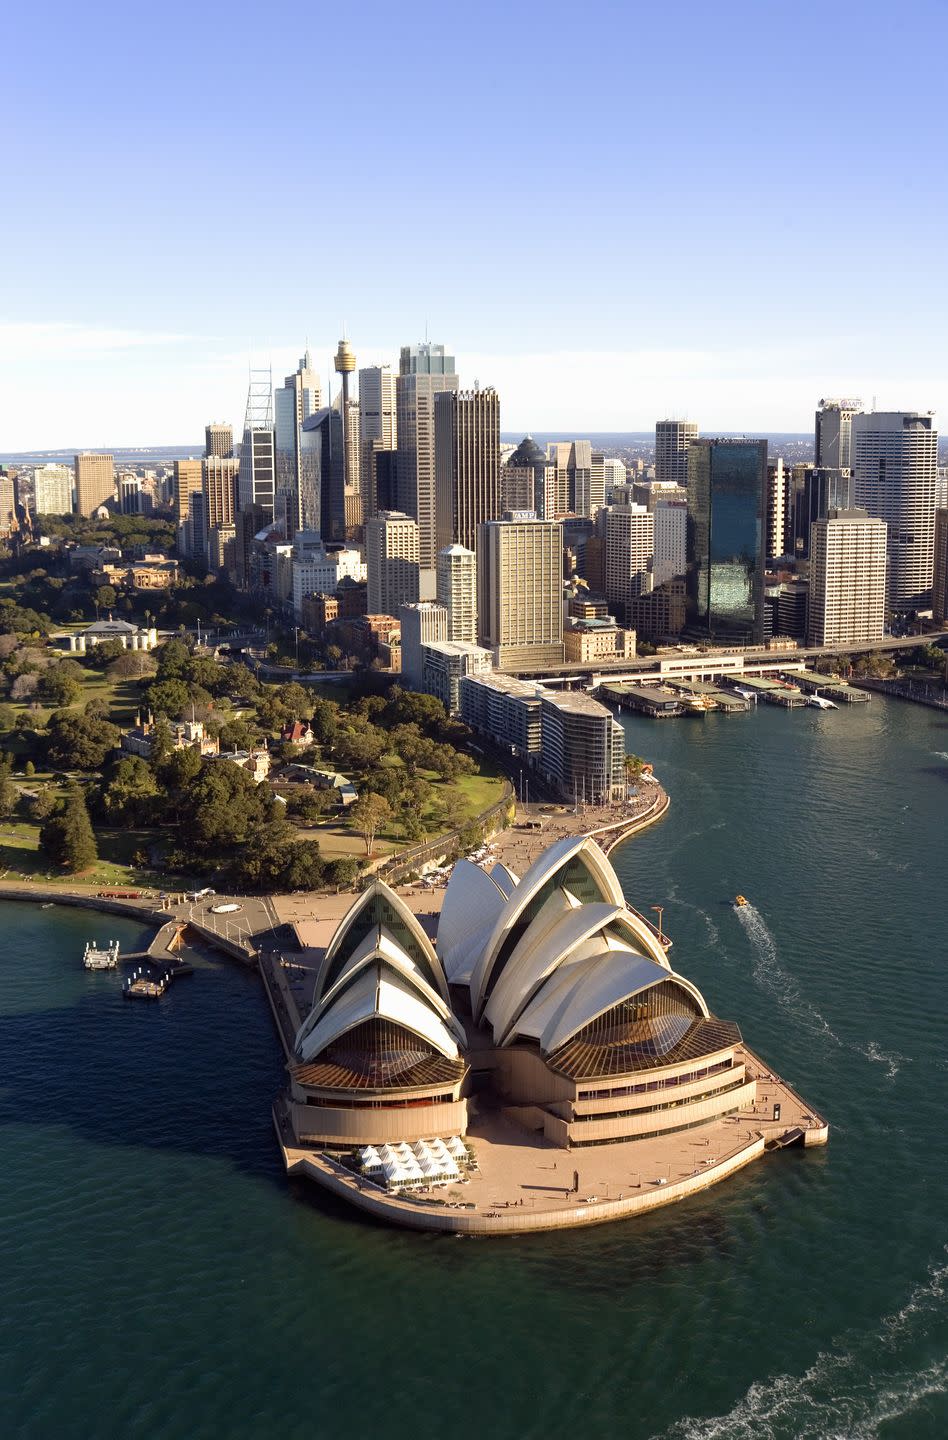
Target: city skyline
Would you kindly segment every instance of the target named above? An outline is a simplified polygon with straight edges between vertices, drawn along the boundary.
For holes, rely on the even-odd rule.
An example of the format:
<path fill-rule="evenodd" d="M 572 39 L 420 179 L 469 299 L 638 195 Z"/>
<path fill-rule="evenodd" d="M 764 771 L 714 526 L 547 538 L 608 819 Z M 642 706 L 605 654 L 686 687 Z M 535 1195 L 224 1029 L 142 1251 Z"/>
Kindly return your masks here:
<path fill-rule="evenodd" d="M 942 127 L 937 89 L 889 58 L 890 12 L 877 3 L 796 6 L 791 13 L 734 0 L 722 9 L 683 2 L 665 12 L 604 4 L 582 15 L 564 4 L 481 7 L 478 26 L 421 5 L 407 19 L 371 2 L 360 13 L 359 65 L 321 68 L 319 110 L 346 116 L 345 145 L 308 184 L 293 147 L 280 143 L 293 110 L 281 97 L 309 94 L 312 53 L 347 53 L 350 20 L 336 8 L 299 17 L 292 47 L 246 6 L 165 7 L 159 20 L 105 6 L 81 17 L 57 1 L 41 13 L 20 9 L 7 21 L 9 145 L 1 162 L 9 221 L 4 236 L 5 272 L 17 281 L 0 313 L 0 360 L 7 404 L 2 449 L 179 442 L 217 415 L 239 424 L 248 364 L 289 375 L 307 343 L 326 381 L 340 333 L 348 334 L 362 366 L 397 362 L 400 347 L 433 335 L 456 355 L 462 388 L 492 384 L 502 397 L 504 430 L 645 430 L 664 415 L 698 419 L 703 431 L 804 430 L 819 395 L 856 393 L 886 409 L 946 409 L 948 369 L 939 345 L 945 200 L 935 186 L 920 204 L 891 205 L 890 176 L 938 173 Z M 516 90 L 524 54 L 534 75 L 555 74 L 569 55 L 572 103 L 532 108 L 496 103 Z M 262 172 L 293 210 L 292 246 L 283 224 L 239 224 L 245 177 Z M 511 224 L 523 206 L 555 205 L 568 185 L 578 225 Z M 909 15 L 934 51 L 948 33 L 945 7 L 914 0 Z M 406 114 L 439 116 L 416 148 L 397 141 Z M 200 108 L 212 55 L 214 73 L 228 76 L 227 106 Z M 782 85 L 819 88 L 820 105 L 779 103 Z M 826 85 L 825 55 L 832 54 L 858 83 Z M 47 380 L 51 367 L 70 375 L 50 407 Z M 741 82 L 721 89 L 722 65 Z"/>

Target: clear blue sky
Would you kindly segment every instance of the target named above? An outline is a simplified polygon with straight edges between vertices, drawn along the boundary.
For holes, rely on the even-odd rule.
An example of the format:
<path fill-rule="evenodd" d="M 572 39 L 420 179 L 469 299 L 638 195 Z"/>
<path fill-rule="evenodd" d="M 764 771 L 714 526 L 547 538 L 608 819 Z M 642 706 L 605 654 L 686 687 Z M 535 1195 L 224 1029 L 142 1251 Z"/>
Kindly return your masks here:
<path fill-rule="evenodd" d="M 398 345 L 430 335 L 456 351 L 462 382 L 497 385 L 505 430 L 648 429 L 660 413 L 691 415 L 704 429 L 808 429 L 820 395 L 851 392 L 882 405 L 939 409 L 948 393 L 944 340 L 948 237 L 942 80 L 948 23 L 944 0 L 675 3 L 441 3 L 272 6 L 244 3 L 9 4 L 0 32 L 4 60 L 0 448 L 196 441 L 206 418 L 241 420 L 249 356 L 286 373 L 307 340 L 325 369 L 344 323 L 360 361 L 397 360 Z"/>

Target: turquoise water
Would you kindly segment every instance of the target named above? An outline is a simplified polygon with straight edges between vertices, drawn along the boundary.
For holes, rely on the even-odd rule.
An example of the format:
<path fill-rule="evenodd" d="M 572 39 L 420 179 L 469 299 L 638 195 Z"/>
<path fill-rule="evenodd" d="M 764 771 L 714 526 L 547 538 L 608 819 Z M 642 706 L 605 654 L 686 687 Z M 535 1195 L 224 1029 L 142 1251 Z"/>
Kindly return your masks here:
<path fill-rule="evenodd" d="M 633 904 L 663 904 L 675 962 L 832 1123 L 828 1148 L 773 1156 L 704 1196 L 637 1221 L 569 1235 L 489 1242 L 418 1236 L 380 1229 L 281 1174 L 269 1127 L 269 1101 L 282 1082 L 280 1058 L 257 980 L 236 966 L 207 958 L 158 1005 L 123 1003 L 117 977 L 79 969 L 83 940 L 113 934 L 135 947 L 136 927 L 94 915 L 11 904 L 0 908 L 0 1234 L 0 1415 L 14 1437 L 332 1437 L 370 1434 L 520 1437 L 940 1437 L 948 1433 L 948 1161 L 945 1142 L 947 976 L 943 917 L 948 723 L 936 713 L 874 698 L 869 707 L 658 722 L 626 719 L 631 748 L 653 759 L 674 800 L 668 819 L 613 855 Z M 738 914 L 728 902 L 739 889 L 753 904 Z"/>

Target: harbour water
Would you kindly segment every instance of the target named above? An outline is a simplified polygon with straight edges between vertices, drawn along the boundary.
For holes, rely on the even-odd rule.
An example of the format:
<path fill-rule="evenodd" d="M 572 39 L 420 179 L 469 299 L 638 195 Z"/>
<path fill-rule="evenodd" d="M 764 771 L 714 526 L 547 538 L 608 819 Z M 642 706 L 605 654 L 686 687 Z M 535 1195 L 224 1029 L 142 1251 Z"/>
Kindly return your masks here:
<path fill-rule="evenodd" d="M 0 1405 L 6 1433 L 28 1440 L 131 1434 L 154 1440 L 409 1436 L 437 1429 L 458 1437 L 637 1437 L 816 1440 L 833 1436 L 920 1440 L 948 1434 L 948 1149 L 946 1143 L 948 962 L 943 909 L 948 805 L 948 722 L 936 712 L 875 698 L 869 706 L 656 722 L 625 718 L 630 748 L 653 760 L 673 799 L 668 819 L 612 854 L 632 904 L 662 904 L 674 962 L 700 985 L 716 1013 L 738 1020 L 748 1041 L 831 1121 L 829 1147 L 768 1157 L 718 1188 L 638 1222 L 509 1241 L 456 1240 L 382 1230 L 281 1174 L 269 1126 L 269 1101 L 281 1084 L 281 1061 L 256 977 L 210 956 L 155 1006 L 122 1005 L 119 975 L 81 970 L 85 939 L 115 933 L 130 950 L 140 942 L 134 925 L 80 912 L 5 904 L 0 942 L 0 1217 L 5 1251 L 0 1273 Z M 752 903 L 738 912 L 730 902 L 739 890 Z"/>

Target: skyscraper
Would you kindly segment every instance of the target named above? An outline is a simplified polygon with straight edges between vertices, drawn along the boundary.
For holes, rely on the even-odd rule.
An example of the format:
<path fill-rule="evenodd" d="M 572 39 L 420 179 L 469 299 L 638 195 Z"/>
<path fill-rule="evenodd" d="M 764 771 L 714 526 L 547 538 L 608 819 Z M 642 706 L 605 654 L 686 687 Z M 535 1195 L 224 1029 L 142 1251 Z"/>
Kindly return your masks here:
<path fill-rule="evenodd" d="M 548 458 L 553 469 L 548 481 L 543 512 L 546 519 L 557 519 L 569 514 L 592 516 L 604 502 L 604 469 L 598 476 L 598 485 L 594 488 L 592 471 L 593 465 L 592 449 L 589 441 L 552 442 L 547 446 Z"/>
<path fill-rule="evenodd" d="M 787 552 L 786 540 L 787 490 L 787 476 L 782 458 L 778 457 L 768 463 L 768 479 L 766 525 L 765 558 L 770 559 L 784 556 Z"/>
<path fill-rule="evenodd" d="M 268 370 L 251 371 L 241 448 L 238 489 L 239 509 L 244 510 L 259 509 L 270 523 L 274 517 L 276 470 L 273 413 L 272 373 Z"/>
<path fill-rule="evenodd" d="M 767 475 L 767 440 L 695 439 L 688 447 L 687 599 L 687 620 L 690 630 L 715 642 L 737 643 L 758 642 L 763 638 L 764 529 Z"/>
<path fill-rule="evenodd" d="M 301 469 L 301 434 L 303 422 L 321 408 L 321 389 L 318 375 L 313 367 L 308 348 L 300 361 L 297 371 L 285 378 L 284 385 L 276 390 L 274 407 L 276 479 L 276 518 L 282 523 L 287 539 L 292 539 L 298 529 L 313 528 L 316 522 L 316 511 L 312 496 L 304 493 Z"/>
<path fill-rule="evenodd" d="M 306 522 L 302 529 L 318 531 L 326 541 L 344 541 L 346 537 L 342 434 L 342 417 L 339 410 L 325 406 L 302 423 L 300 471 L 301 475 L 302 515 Z"/>
<path fill-rule="evenodd" d="M 402 605 L 417 603 L 419 596 L 419 537 L 417 521 L 401 512 L 383 512 L 369 520 L 366 526 L 367 603 L 369 614 L 398 615 Z"/>
<path fill-rule="evenodd" d="M 73 507 L 73 469 L 70 465 L 47 464 L 34 470 L 34 510 L 36 514 L 49 514 L 62 515 L 71 514 Z"/>
<path fill-rule="evenodd" d="M 826 518 L 831 510 L 847 510 L 853 507 L 853 484 L 851 470 L 801 465 L 795 465 L 791 473 L 788 498 L 788 529 L 785 539 L 786 551 L 798 560 L 808 560 L 812 525 L 818 520 Z"/>
<path fill-rule="evenodd" d="M 935 520 L 934 569 L 933 584 L 933 618 L 938 622 L 944 623 L 948 618 L 948 508 L 941 507 L 936 511 Z"/>
<path fill-rule="evenodd" d="M 205 427 L 205 457 L 233 458 L 233 431 L 231 425 L 221 422 L 212 422 Z"/>
<path fill-rule="evenodd" d="M 104 503 L 113 498 L 115 487 L 113 456 L 109 454 L 85 453 L 75 455 L 76 514 L 88 518 Z"/>
<path fill-rule="evenodd" d="M 182 459 L 174 461 L 174 486 L 173 511 L 179 546 L 183 553 L 188 554 L 190 532 L 187 528 L 190 518 L 192 495 L 202 492 L 202 459 Z"/>
<path fill-rule="evenodd" d="M 667 419 L 656 422 L 655 431 L 655 477 L 657 481 L 673 483 L 682 486 L 687 484 L 687 457 L 689 444 L 698 437 L 698 423 L 685 420 Z"/>
<path fill-rule="evenodd" d="M 359 371 L 359 439 L 362 500 L 365 520 L 383 508 L 390 508 L 394 498 L 379 502 L 378 454 L 395 452 L 397 447 L 396 378 L 388 366 L 365 367 Z"/>
<path fill-rule="evenodd" d="M 676 577 L 685 576 L 686 565 L 687 499 L 664 500 L 660 499 L 652 511 L 654 519 L 654 558 L 652 568 L 652 586 L 658 586 Z"/>
<path fill-rule="evenodd" d="M 446 640 L 454 642 L 477 643 L 477 609 L 476 558 L 474 552 L 460 544 L 452 544 L 439 551 L 437 573 L 437 602 L 446 609 L 448 618 Z"/>
<path fill-rule="evenodd" d="M 604 509 L 605 573 L 605 594 L 610 606 L 624 622 L 627 618 L 631 601 L 651 588 L 651 573 L 654 554 L 654 515 L 641 505 L 616 505 Z"/>
<path fill-rule="evenodd" d="M 400 508 L 417 519 L 419 528 L 419 554 L 421 570 L 434 575 L 438 546 L 436 511 L 436 483 L 434 398 L 436 394 L 459 389 L 453 356 L 446 354 L 443 345 L 425 342 L 401 348 L 399 374 L 396 382 L 399 492 Z"/>
<path fill-rule="evenodd" d="M 489 388 L 467 392 L 444 391 L 434 397 L 435 412 L 436 532 L 439 553 L 447 544 L 458 543 L 474 551 L 479 526 L 486 521 L 500 517 L 500 439 L 499 398 L 495 390 Z"/>
<path fill-rule="evenodd" d="M 851 430 L 853 418 L 862 410 L 862 400 L 855 398 L 839 399 L 821 399 L 815 417 L 815 466 L 830 469 L 847 469 L 851 467 Z"/>
<path fill-rule="evenodd" d="M 807 641 L 812 646 L 861 646 L 883 639 L 885 617 L 887 532 L 885 522 L 869 517 L 863 509 L 835 510 L 813 525 L 811 540 Z"/>
<path fill-rule="evenodd" d="M 855 503 L 874 517 L 885 520 L 888 526 L 887 602 L 892 611 L 906 611 L 925 607 L 930 603 L 933 572 L 938 437 L 932 412 L 874 412 L 854 415 L 851 422 L 851 457 Z"/>
<path fill-rule="evenodd" d="M 535 668 L 563 663 L 563 556 L 562 525 L 558 522 L 506 517 L 481 525 L 477 551 L 477 589 L 480 642 L 494 651 L 496 665 L 503 669 Z"/>
<path fill-rule="evenodd" d="M 501 470 L 501 493 L 502 513 L 509 511 L 534 511 L 541 518 L 554 518 L 546 513 L 546 496 L 548 487 L 552 498 L 555 491 L 555 467 L 545 453 L 531 436 L 526 436 L 517 447 Z"/>
<path fill-rule="evenodd" d="M 205 497 L 205 509 L 209 528 L 233 525 L 236 507 L 239 461 L 235 458 L 212 454 L 205 458 L 202 468 L 202 486 Z"/>

